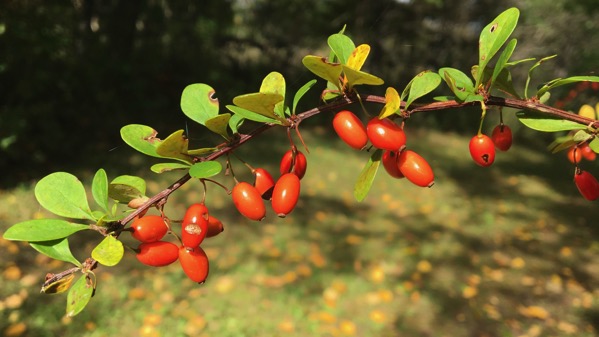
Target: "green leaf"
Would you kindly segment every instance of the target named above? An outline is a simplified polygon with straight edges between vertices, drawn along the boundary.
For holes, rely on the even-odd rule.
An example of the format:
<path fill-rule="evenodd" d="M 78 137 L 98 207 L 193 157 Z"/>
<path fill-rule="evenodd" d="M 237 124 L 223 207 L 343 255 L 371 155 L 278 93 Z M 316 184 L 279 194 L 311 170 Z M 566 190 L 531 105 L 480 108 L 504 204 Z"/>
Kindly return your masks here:
<path fill-rule="evenodd" d="M 351 39 L 347 36 L 343 34 L 336 34 L 330 35 L 327 41 L 330 48 L 334 52 L 341 64 L 347 64 L 348 59 L 350 55 L 355 49 L 355 45 Z"/>
<path fill-rule="evenodd" d="M 180 160 L 188 163 L 192 162 L 193 158 L 187 154 L 188 148 L 188 139 L 184 135 L 184 130 L 179 130 L 174 132 L 165 139 L 163 141 L 156 149 L 156 153 L 160 156 L 164 158 L 170 158 Z"/>
<path fill-rule="evenodd" d="M 122 127 L 120 131 L 121 137 L 129 146 L 138 151 L 149 156 L 161 158 L 161 156 L 156 153 L 156 148 L 162 143 L 161 139 L 157 138 L 157 131 L 148 126 L 137 124 L 132 124 Z"/>
<path fill-rule="evenodd" d="M 592 135 L 588 133 L 586 129 L 582 130 L 580 130 L 575 133 L 572 137 L 572 138 L 575 142 L 580 143 L 588 140 L 593 137 Z"/>
<path fill-rule="evenodd" d="M 205 126 L 211 131 L 220 135 L 226 139 L 229 139 L 227 128 L 231 115 L 230 113 L 224 113 L 226 114 L 221 114 L 210 119 L 206 121 Z"/>
<path fill-rule="evenodd" d="M 79 231 L 89 229 L 89 225 L 74 223 L 60 219 L 32 219 L 12 225 L 3 233 L 3 238 L 9 240 L 34 242 L 55 240 L 67 237 Z"/>
<path fill-rule="evenodd" d="M 86 219 L 95 220 L 89 207 L 84 186 L 74 175 L 64 172 L 55 172 L 41 179 L 35 186 L 35 195 L 38 201 L 44 208 L 53 213 L 60 216 L 77 219 Z"/>
<path fill-rule="evenodd" d="M 508 62 L 506 64 L 507 67 L 511 67 L 519 64 L 522 63 L 534 61 L 537 59 L 535 58 L 527 58 L 525 59 L 524 59 Z"/>
<path fill-rule="evenodd" d="M 77 266 L 81 266 L 81 263 L 72 255 L 67 238 L 61 238 L 63 239 L 49 240 L 51 241 L 30 242 L 30 245 L 36 250 L 41 253 L 54 259 L 66 262 L 72 263 Z"/>
<path fill-rule="evenodd" d="M 200 124 L 205 125 L 205 121 L 218 115 L 219 107 L 219 103 L 218 99 L 214 98 L 215 90 L 211 87 L 202 83 L 197 84 L 192 84 L 187 86 L 183 91 L 181 98 L 181 108 L 185 115 L 187 116 L 192 120 Z"/>
<path fill-rule="evenodd" d="M 228 105 L 225 107 L 235 114 L 233 117 L 238 115 L 246 119 L 261 123 L 268 123 L 283 124 L 279 120 L 271 117 L 264 116 L 260 114 L 251 111 L 234 105 Z"/>
<path fill-rule="evenodd" d="M 507 63 L 511 57 L 514 51 L 517 44 L 517 39 L 512 39 L 506 46 L 499 58 L 494 68 L 493 73 L 491 80 L 491 86 L 495 82 L 501 71 L 505 69 Z"/>
<path fill-rule="evenodd" d="M 378 168 L 380 164 L 382 154 L 382 150 L 377 149 L 372 155 L 367 163 L 364 167 L 360 174 L 354 187 L 354 195 L 355 199 L 359 202 L 363 201 L 367 195 L 371 187 L 377 172 Z"/>
<path fill-rule="evenodd" d="M 572 137 L 568 135 L 569 136 L 564 136 L 556 138 L 551 144 L 549 144 L 547 148 L 553 153 L 556 153 L 560 151 L 568 149 L 573 146 L 577 143 L 573 141 Z"/>
<path fill-rule="evenodd" d="M 501 13 L 481 31 L 479 42 L 479 69 L 485 69 L 488 63 L 504 44 L 507 40 L 514 30 L 517 24 L 519 16 L 519 10 L 513 7 Z M 475 87 L 478 87 L 482 80 L 483 73 L 481 71 L 476 78 Z"/>
<path fill-rule="evenodd" d="M 176 163 L 159 163 L 151 166 L 151 171 L 152 171 L 159 174 L 162 173 L 175 170 L 186 170 L 190 168 L 190 164 Z"/>
<path fill-rule="evenodd" d="M 240 128 L 243 123 L 244 119 L 245 118 L 240 115 L 234 114 L 229 120 L 229 126 L 233 133 L 234 134 L 240 133 L 239 132 L 239 126 Z"/>
<path fill-rule="evenodd" d="M 284 98 L 282 95 L 273 93 L 260 93 L 253 93 L 236 96 L 233 100 L 234 104 L 239 107 L 259 114 L 273 119 L 279 119 L 278 115 L 274 111 L 276 103 L 283 102 Z"/>
<path fill-rule="evenodd" d="M 523 124 L 530 128 L 538 131 L 547 132 L 552 132 L 574 130 L 585 129 L 586 125 L 581 124 L 551 116 L 537 112 L 529 111 L 520 111 L 515 114 Z"/>
<path fill-rule="evenodd" d="M 127 175 L 123 175 L 117 177 L 110 182 L 109 187 L 109 196 L 110 198 L 122 203 L 127 203 L 133 199 L 145 196 L 146 189 L 146 185 L 145 180 L 139 177 Z"/>
<path fill-rule="evenodd" d="M 108 235 L 93 249 L 91 254 L 92 258 L 96 260 L 101 264 L 107 266 L 113 266 L 119 263 L 122 258 L 124 254 L 124 247 L 121 241 L 111 235 Z"/>
<path fill-rule="evenodd" d="M 271 72 L 264 78 L 260 88 L 260 93 L 275 94 L 279 95 L 284 98 L 278 103 L 274 104 L 274 113 L 278 115 L 279 117 L 284 118 L 285 116 L 284 109 L 285 111 L 284 103 L 284 99 L 286 92 L 286 84 L 283 75 L 277 72 Z"/>
<path fill-rule="evenodd" d="M 92 187 L 91 188 L 93 197 L 96 203 L 106 212 L 108 212 L 108 184 L 107 175 L 104 169 L 99 169 L 94 176 L 92 183 Z"/>
<path fill-rule="evenodd" d="M 520 96 L 515 89 L 513 83 L 511 73 L 507 68 L 501 70 L 498 76 L 495 80 L 494 84 L 494 88 L 509 94 L 516 98 L 520 98 Z"/>
<path fill-rule="evenodd" d="M 353 88 L 354 86 L 363 84 L 368 85 L 380 85 L 384 84 L 384 81 L 378 77 L 365 72 L 355 70 L 347 66 L 343 65 L 342 66 L 343 71 L 347 79 L 347 85 L 349 89 Z"/>
<path fill-rule="evenodd" d="M 467 75 L 461 71 L 457 69 L 451 68 L 439 68 L 439 74 L 445 81 L 449 87 L 451 91 L 455 94 L 457 100 L 464 102 L 468 100 L 470 96 L 476 96 L 474 86 L 471 79 Z"/>
<path fill-rule="evenodd" d="M 595 153 L 599 153 L 599 138 L 596 138 L 589 142 L 589 146 Z"/>
<path fill-rule="evenodd" d="M 599 76 L 574 76 L 569 78 L 558 79 L 551 81 L 546 84 L 539 89 L 536 95 L 538 97 L 542 96 L 544 93 L 556 87 L 573 83 L 585 81 L 592 82 L 599 82 Z"/>
<path fill-rule="evenodd" d="M 215 152 L 219 149 L 217 148 L 201 148 L 197 149 L 188 150 L 187 153 L 188 154 L 194 156 L 201 156 Z"/>
<path fill-rule="evenodd" d="M 222 171 L 222 163 L 215 161 L 205 161 L 203 162 L 198 162 L 191 166 L 189 173 L 191 177 L 200 179 L 203 178 L 208 178 L 214 176 L 218 174 Z"/>
<path fill-rule="evenodd" d="M 295 114 L 297 105 L 301 98 L 316 84 L 317 80 L 313 79 L 314 80 L 311 80 L 305 84 L 295 93 L 292 106 L 292 114 Z"/>
<path fill-rule="evenodd" d="M 67 297 L 67 301 L 66 312 L 68 317 L 72 317 L 80 313 L 85 307 L 89 302 L 94 293 L 94 286 L 89 277 L 87 273 L 78 279 L 73 285 L 69 291 Z"/>
<path fill-rule="evenodd" d="M 400 109 L 401 105 L 401 100 L 397 91 L 391 87 L 387 87 L 385 95 L 385 104 L 380 113 L 379 114 L 379 118 L 382 119 L 390 116 L 396 113 Z"/>
<path fill-rule="evenodd" d="M 323 57 L 308 55 L 303 58 L 302 62 L 306 68 L 319 77 L 329 82 L 335 86 L 337 90 L 341 90 L 340 84 L 339 82 L 341 74 L 343 70 L 341 63 L 330 63 Z"/>
<path fill-rule="evenodd" d="M 545 57 L 536 62 L 533 66 L 529 69 L 527 79 L 525 83 L 524 94 L 526 99 L 528 99 L 528 88 L 531 80 L 532 74 L 533 71 L 543 63 L 546 61 L 551 59 L 557 56 L 558 55 L 550 55 L 552 56 Z"/>
<path fill-rule="evenodd" d="M 429 71 L 423 71 L 411 80 L 408 85 L 409 89 L 409 93 L 406 100 L 406 104 L 405 109 L 407 110 L 409 106 L 412 102 L 421 97 L 431 92 L 437 88 L 441 82 L 441 77 L 436 73 Z"/>

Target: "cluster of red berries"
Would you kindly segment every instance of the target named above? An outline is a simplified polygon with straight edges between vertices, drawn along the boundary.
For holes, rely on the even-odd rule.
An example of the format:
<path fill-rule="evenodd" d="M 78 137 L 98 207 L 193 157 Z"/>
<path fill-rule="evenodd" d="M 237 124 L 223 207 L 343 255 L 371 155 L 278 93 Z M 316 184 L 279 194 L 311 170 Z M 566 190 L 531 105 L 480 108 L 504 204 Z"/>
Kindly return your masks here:
<path fill-rule="evenodd" d="M 333 127 L 338 136 L 347 144 L 354 149 L 360 150 L 365 149 L 369 141 L 376 149 L 383 150 L 381 161 L 385 169 L 389 175 L 395 178 L 405 178 L 416 185 L 423 187 L 431 187 L 434 183 L 434 174 L 428 162 L 416 152 L 406 149 L 406 136 L 402 127 L 390 119 L 377 117 L 371 118 L 365 126 L 357 116 L 348 110 L 344 110 L 337 113 L 333 120 Z"/>
<path fill-rule="evenodd" d="M 280 163 L 280 176 L 276 182 L 270 173 L 264 168 L 252 169 L 255 179 L 253 185 L 247 182 L 238 182 L 234 187 L 231 194 L 234 205 L 241 214 L 252 220 L 259 221 L 265 218 L 266 214 L 266 208 L 265 201 L 270 201 L 273 211 L 280 217 L 284 217 L 293 211 L 299 199 L 300 191 L 300 181 L 306 173 L 307 165 L 307 160 L 305 155 L 294 146 L 282 156 Z"/>
<path fill-rule="evenodd" d="M 513 138 L 511 129 L 505 124 L 501 123 L 494 128 L 490 137 L 482 133 L 473 136 L 469 143 L 469 151 L 474 162 L 480 166 L 487 167 L 493 164 L 496 152 L 495 151 L 496 148 L 501 151 L 507 151 L 511 147 Z"/>
<path fill-rule="evenodd" d="M 183 270 L 188 277 L 195 282 L 202 283 L 206 280 L 209 270 L 209 264 L 207 255 L 200 245 L 206 238 L 215 236 L 222 232 L 224 228 L 221 221 L 208 213 L 207 207 L 202 202 L 190 206 L 187 210 L 183 219 L 180 241 L 179 245 L 162 239 L 171 229 L 164 217 L 156 215 L 146 215 L 135 220 L 131 226 L 131 235 L 142 243 L 135 249 L 137 259 L 142 263 L 149 266 L 160 267 L 169 265 L 178 260 Z"/>

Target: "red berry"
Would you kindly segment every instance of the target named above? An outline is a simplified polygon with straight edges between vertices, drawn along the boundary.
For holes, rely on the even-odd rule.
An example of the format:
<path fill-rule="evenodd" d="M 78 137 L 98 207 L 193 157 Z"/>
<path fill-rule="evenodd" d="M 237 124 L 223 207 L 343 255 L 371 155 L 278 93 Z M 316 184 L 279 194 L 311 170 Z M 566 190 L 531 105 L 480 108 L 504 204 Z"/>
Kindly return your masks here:
<path fill-rule="evenodd" d="M 208 221 L 208 227 L 206 237 L 213 237 L 219 234 L 224 231 L 224 227 L 221 221 L 215 217 L 211 215 L 210 214 Z"/>
<path fill-rule="evenodd" d="M 577 169 L 574 176 L 574 181 L 579 191 L 584 198 L 590 201 L 596 200 L 599 196 L 599 183 L 593 175 L 586 171 L 581 170 Z"/>
<path fill-rule="evenodd" d="M 589 161 L 594 161 L 596 158 L 596 154 L 591 148 L 588 144 L 589 143 L 584 143 L 583 145 L 579 146 L 579 150 L 584 158 Z"/>
<path fill-rule="evenodd" d="M 336 114 L 333 120 L 333 127 L 337 134 L 346 144 L 355 149 L 360 150 L 366 146 L 368 139 L 365 126 L 359 118 L 351 112 L 347 110 L 343 110 Z"/>
<path fill-rule="evenodd" d="M 300 191 L 300 179 L 293 173 L 286 173 L 280 177 L 275 185 L 272 197 L 272 207 L 275 213 L 280 217 L 284 217 L 292 211 L 298 202 Z"/>
<path fill-rule="evenodd" d="M 288 150 L 283 156 L 280 163 L 280 174 L 282 175 L 293 171 L 301 180 L 305 174 L 307 167 L 307 160 L 304 154 L 301 151 L 297 150 L 296 151 L 295 159 L 293 155 L 293 150 Z"/>
<path fill-rule="evenodd" d="M 426 160 L 414 151 L 409 150 L 405 150 L 400 153 L 398 160 L 398 166 L 401 172 L 406 178 L 417 186 L 426 187 L 431 187 L 434 183 L 434 175 L 432 169 Z"/>
<path fill-rule="evenodd" d="M 208 258 L 204 250 L 200 247 L 193 250 L 188 249 L 181 247 L 178 252 L 179 261 L 185 274 L 194 282 L 203 283 L 207 278 L 209 271 L 209 263 Z"/>
<path fill-rule="evenodd" d="M 583 154 L 580 148 L 576 147 L 577 146 L 573 146 L 568 150 L 567 155 L 568 159 L 571 163 L 575 164 L 580 163 L 581 159 L 582 161 Z"/>
<path fill-rule="evenodd" d="M 197 203 L 199 204 L 194 204 L 189 207 L 186 212 L 182 222 L 182 228 L 181 237 L 183 246 L 194 249 L 199 246 L 206 236 L 208 229 L 208 220 L 209 216 L 207 207 L 203 204 Z"/>
<path fill-rule="evenodd" d="M 142 263 L 149 266 L 159 267 L 168 265 L 176 261 L 179 256 L 179 247 L 171 242 L 161 241 L 155 241 L 157 242 L 141 243 L 138 247 L 136 257 Z"/>
<path fill-rule="evenodd" d="M 389 119 L 388 118 L 380 119 L 378 117 L 374 117 L 367 123 L 367 134 L 370 141 L 374 147 L 385 150 L 396 151 L 403 149 L 406 143 L 406 136 L 402 128 Z"/>
<path fill-rule="evenodd" d="M 253 186 L 246 182 L 240 182 L 232 189 L 232 197 L 234 204 L 240 213 L 250 219 L 258 221 L 262 220 L 265 216 L 266 210 L 263 199 L 257 189 Z"/>
<path fill-rule="evenodd" d="M 397 151 L 392 151 L 384 150 L 381 161 L 386 171 L 391 177 L 398 178 L 404 178 L 404 176 L 401 172 L 398 165 L 398 161 L 399 155 Z"/>
<path fill-rule="evenodd" d="M 495 146 L 491 138 L 483 134 L 479 135 L 475 135 L 470 141 L 469 146 L 470 153 L 475 163 L 481 166 L 485 167 L 489 166 L 494 163 L 495 155 Z"/>
<path fill-rule="evenodd" d="M 164 220 L 161 216 L 153 215 L 148 215 L 134 220 L 131 226 L 132 230 L 132 236 L 136 239 L 142 242 L 146 243 L 159 241 L 164 237 L 168 230 L 167 225 Z"/>
<path fill-rule="evenodd" d="M 257 190 L 264 200 L 268 200 L 271 198 L 272 192 L 275 182 L 271 174 L 266 170 L 262 168 L 258 168 L 253 171 L 255 178 L 254 186 Z"/>
<path fill-rule="evenodd" d="M 501 151 L 507 151 L 511 147 L 512 143 L 512 133 L 510 128 L 506 125 L 498 125 L 493 129 L 491 138 L 496 147 Z"/>

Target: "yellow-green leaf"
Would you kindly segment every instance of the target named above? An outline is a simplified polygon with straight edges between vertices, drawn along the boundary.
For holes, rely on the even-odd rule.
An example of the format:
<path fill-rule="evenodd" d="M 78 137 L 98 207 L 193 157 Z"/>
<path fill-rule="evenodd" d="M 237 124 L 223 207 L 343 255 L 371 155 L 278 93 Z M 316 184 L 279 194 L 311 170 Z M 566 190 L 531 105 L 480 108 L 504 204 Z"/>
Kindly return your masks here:
<path fill-rule="evenodd" d="M 366 44 L 362 44 L 355 48 L 349 56 L 347 62 L 347 66 L 355 70 L 359 71 L 362 67 L 369 54 L 370 50 L 370 46 Z"/>
<path fill-rule="evenodd" d="M 284 118 L 284 99 L 286 91 L 286 84 L 283 75 L 278 72 L 271 72 L 264 78 L 262 84 L 260 88 L 260 93 L 272 93 L 277 94 L 283 97 L 281 101 L 274 106 L 274 111 L 279 117 Z"/>
<path fill-rule="evenodd" d="M 67 301 L 66 312 L 68 317 L 72 317 L 76 315 L 82 311 L 89 302 L 94 293 L 94 286 L 90 279 L 88 273 L 79 278 L 71 288 L 67 296 Z"/>
<path fill-rule="evenodd" d="M 192 162 L 193 158 L 187 154 L 188 146 L 188 139 L 183 134 L 185 130 L 178 130 L 173 133 L 166 138 L 156 149 L 156 153 L 162 157 L 167 158 L 171 158 L 180 160 L 188 163 Z"/>
<path fill-rule="evenodd" d="M 303 58 L 302 62 L 306 68 L 319 77 L 333 84 L 339 90 L 341 89 L 339 82 L 341 74 L 343 70 L 341 63 L 331 63 L 326 60 L 326 58 L 318 56 L 308 55 Z"/>
<path fill-rule="evenodd" d="M 401 101 L 398 92 L 392 87 L 387 87 L 385 95 L 385 105 L 379 114 L 379 118 L 382 119 L 390 116 L 396 113 L 400 108 Z"/>
<path fill-rule="evenodd" d="M 188 85 L 184 90 L 181 97 L 181 108 L 185 115 L 197 123 L 204 125 L 205 121 L 217 115 L 219 108 L 219 103 L 218 99 L 214 98 L 215 90 L 211 87 L 202 83 Z"/>
<path fill-rule="evenodd" d="M 124 248 L 122 242 L 117 239 L 111 235 L 107 235 L 92 251 L 91 256 L 101 264 L 107 266 L 113 266 L 117 264 L 122 258 L 124 254 Z"/>
<path fill-rule="evenodd" d="M 578 112 L 579 115 L 584 117 L 592 119 L 596 119 L 595 109 L 593 109 L 593 107 L 587 104 L 585 104 L 581 106 Z"/>
<path fill-rule="evenodd" d="M 206 120 L 205 125 L 211 131 L 220 135 L 226 139 L 230 139 L 227 131 L 228 123 L 231 117 L 231 113 L 225 113 Z M 189 154 L 189 151 L 186 153 Z"/>
<path fill-rule="evenodd" d="M 347 84 L 349 89 L 353 88 L 354 86 L 363 84 L 368 85 L 381 85 L 385 82 L 380 78 L 371 74 L 364 72 L 355 70 L 347 66 L 343 65 L 342 66 L 343 71 L 347 79 Z"/>
<path fill-rule="evenodd" d="M 382 150 L 378 149 L 372 154 L 367 163 L 364 167 L 360 174 L 354 187 L 354 196 L 356 200 L 360 202 L 364 200 L 368 193 L 371 187 L 377 172 L 380 165 L 381 158 L 382 154 Z"/>
<path fill-rule="evenodd" d="M 276 104 L 283 101 L 285 99 L 282 95 L 274 93 L 264 93 L 261 92 L 257 93 L 253 93 L 241 95 L 234 98 L 233 101 L 234 104 L 239 107 L 259 114 L 273 119 L 278 119 L 278 117 L 274 111 Z"/>

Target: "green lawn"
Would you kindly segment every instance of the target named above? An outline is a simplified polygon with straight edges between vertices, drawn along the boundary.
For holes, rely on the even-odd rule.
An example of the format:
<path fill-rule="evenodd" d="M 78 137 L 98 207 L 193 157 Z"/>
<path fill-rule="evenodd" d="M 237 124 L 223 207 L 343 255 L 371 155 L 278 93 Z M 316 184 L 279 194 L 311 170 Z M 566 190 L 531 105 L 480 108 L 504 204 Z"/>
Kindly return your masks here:
<path fill-rule="evenodd" d="M 498 153 L 495 165 L 486 169 L 474 165 L 467 151 L 469 137 L 408 128 L 408 145 L 429 160 L 437 178 L 433 189 L 419 188 L 406 181 L 388 178 L 381 169 L 369 196 L 360 204 L 353 199 L 353 184 L 369 154 L 354 151 L 329 135 L 330 129 L 313 129 L 303 133 L 310 150 L 308 172 L 302 183 L 302 197 L 295 212 L 281 220 L 271 212 L 262 223 L 247 221 L 238 214 L 224 191 L 210 184 L 206 205 L 226 224 L 224 233 L 203 243 L 211 260 L 211 271 L 206 285 L 197 285 L 187 279 L 177 263 L 160 269 L 141 266 L 130 252 L 116 268 L 99 267 L 97 293 L 83 313 L 71 319 L 64 318 L 66 296 L 38 294 L 45 273 L 62 271 L 70 266 L 48 260 L 27 245 L 0 240 L 2 274 L 0 280 L 0 331 L 7 336 L 472 336 L 596 336 L 599 329 L 599 247 L 597 243 L 599 207 L 581 198 L 572 181 L 573 169 L 562 153 L 554 155 L 516 143 L 508 153 Z M 33 198 L 33 184 L 23 184 L 17 189 L 0 191 L 0 231 L 19 221 L 46 215 Z M 285 137 L 268 135 L 239 150 L 239 155 L 255 167 L 263 165 L 273 170 L 285 147 Z M 188 204 L 199 201 L 203 193 L 200 182 L 190 182 L 169 199 L 165 214 L 179 220 Z M 137 169 L 138 157 L 133 157 L 129 173 L 149 177 L 149 193 L 156 193 L 178 178 L 177 174 L 154 175 L 146 169 Z M 74 236 L 70 244 L 77 257 L 84 260 L 100 237 L 93 233 Z M 250 178 L 240 163 L 234 167 L 240 178 Z M 88 185 L 95 167 L 81 179 Z M 585 164 L 588 169 L 598 175 L 597 164 Z M 126 234 L 122 236 L 127 244 L 136 245 Z M 115 156 L 130 152 L 122 147 Z M 118 174 L 107 167 L 109 178 Z"/>

